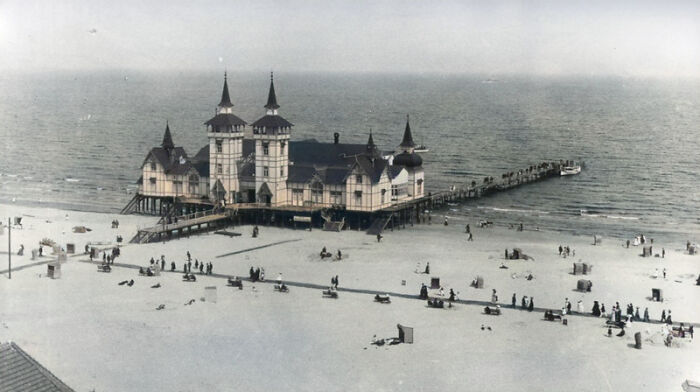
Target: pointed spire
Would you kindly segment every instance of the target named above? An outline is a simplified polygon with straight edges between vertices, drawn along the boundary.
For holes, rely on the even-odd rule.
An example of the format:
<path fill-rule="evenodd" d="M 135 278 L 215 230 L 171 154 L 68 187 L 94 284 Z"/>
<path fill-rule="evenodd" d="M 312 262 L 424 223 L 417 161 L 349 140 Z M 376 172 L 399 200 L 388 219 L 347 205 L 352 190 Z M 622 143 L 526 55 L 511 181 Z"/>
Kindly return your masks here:
<path fill-rule="evenodd" d="M 166 126 L 165 133 L 163 138 L 162 147 L 167 150 L 171 150 L 174 149 L 174 145 L 169 127 L 169 123 L 166 119 Z"/>
<path fill-rule="evenodd" d="M 413 140 L 410 127 L 409 119 L 409 115 L 407 114 L 406 118 L 407 120 L 402 142 L 401 143 L 399 147 L 406 149 L 410 149 L 415 147 L 416 146 Z"/>
<path fill-rule="evenodd" d="M 233 107 L 233 104 L 231 103 L 227 82 L 227 73 L 226 71 L 224 77 L 225 75 L 224 83 L 221 100 L 218 106 L 221 107 Z"/>
<path fill-rule="evenodd" d="M 372 128 L 370 128 L 369 136 L 366 147 L 368 152 L 372 153 L 376 152 L 377 147 L 376 146 L 374 142 L 372 132 Z"/>
<path fill-rule="evenodd" d="M 274 86 L 273 73 L 272 71 L 270 75 L 271 79 L 269 91 L 267 103 L 264 107 L 268 109 L 269 110 L 275 110 L 279 108 L 280 107 L 277 103 L 276 95 L 275 93 Z"/>

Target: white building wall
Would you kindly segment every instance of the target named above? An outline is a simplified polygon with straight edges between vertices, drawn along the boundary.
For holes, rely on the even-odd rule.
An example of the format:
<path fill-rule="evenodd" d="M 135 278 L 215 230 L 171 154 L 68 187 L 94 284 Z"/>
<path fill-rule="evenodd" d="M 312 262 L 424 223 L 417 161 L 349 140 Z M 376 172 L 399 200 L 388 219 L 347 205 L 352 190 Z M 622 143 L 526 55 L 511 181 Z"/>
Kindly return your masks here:
<path fill-rule="evenodd" d="M 260 201 L 258 193 L 263 183 L 267 183 L 272 194 L 271 205 L 276 206 L 286 205 L 288 200 L 287 186 L 288 168 L 289 133 L 285 132 L 280 134 L 268 134 L 258 133 L 254 134 L 255 144 L 255 164 L 256 198 Z M 268 153 L 264 155 L 264 145 L 267 144 Z M 267 175 L 265 175 L 265 168 L 267 168 Z"/>
<path fill-rule="evenodd" d="M 212 187 L 219 179 L 227 192 L 226 197 L 226 203 L 232 203 L 236 201 L 236 195 L 240 190 L 237 166 L 237 162 L 241 160 L 242 156 L 242 150 L 243 132 L 236 132 L 233 128 L 230 132 L 208 132 L 210 157 L 210 174 L 209 183 Z M 221 153 L 217 149 L 217 141 L 221 142 Z M 211 193 L 208 190 L 207 194 Z"/>

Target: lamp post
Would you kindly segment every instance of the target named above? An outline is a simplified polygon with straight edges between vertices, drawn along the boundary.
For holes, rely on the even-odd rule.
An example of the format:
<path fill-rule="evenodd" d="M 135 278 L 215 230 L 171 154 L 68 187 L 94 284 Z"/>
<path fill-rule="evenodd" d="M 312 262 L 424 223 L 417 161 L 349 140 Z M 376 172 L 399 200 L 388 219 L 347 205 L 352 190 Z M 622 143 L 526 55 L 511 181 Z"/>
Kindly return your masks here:
<path fill-rule="evenodd" d="M 8 278 L 11 279 L 11 252 L 12 254 L 11 247 L 11 218 L 8 218 Z"/>

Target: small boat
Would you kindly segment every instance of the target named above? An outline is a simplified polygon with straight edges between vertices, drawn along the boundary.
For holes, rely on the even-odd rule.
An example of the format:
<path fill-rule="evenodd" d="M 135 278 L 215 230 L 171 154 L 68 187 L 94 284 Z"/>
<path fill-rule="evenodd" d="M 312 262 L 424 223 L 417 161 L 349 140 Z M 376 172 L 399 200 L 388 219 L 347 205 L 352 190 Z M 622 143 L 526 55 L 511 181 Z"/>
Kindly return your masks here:
<path fill-rule="evenodd" d="M 562 166 L 560 170 L 560 174 L 561 176 L 574 175 L 579 174 L 581 171 L 581 167 L 580 165 L 577 165 L 573 166 Z"/>
<path fill-rule="evenodd" d="M 429 152 L 429 151 L 428 147 L 422 144 L 417 146 L 414 149 L 415 152 L 420 153 L 424 153 Z"/>

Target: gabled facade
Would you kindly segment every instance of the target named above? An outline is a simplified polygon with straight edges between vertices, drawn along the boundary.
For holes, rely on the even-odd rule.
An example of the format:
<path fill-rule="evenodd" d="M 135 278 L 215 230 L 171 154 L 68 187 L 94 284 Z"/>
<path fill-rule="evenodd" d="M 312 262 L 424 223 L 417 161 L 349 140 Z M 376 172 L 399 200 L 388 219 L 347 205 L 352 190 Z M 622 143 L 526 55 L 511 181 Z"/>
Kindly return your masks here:
<path fill-rule="evenodd" d="M 256 203 L 273 207 L 287 206 L 336 208 L 370 212 L 389 207 L 395 203 L 424 197 L 424 174 L 421 157 L 415 153 L 408 117 L 398 156 L 384 156 L 376 145 L 371 130 L 366 144 L 352 144 L 340 143 L 340 135 L 335 133 L 333 143 L 322 143 L 315 140 L 293 141 L 291 137 L 293 124 L 281 116 L 272 75 L 264 115 L 250 125 L 234 114 L 226 74 L 221 99 L 217 106 L 215 116 L 205 123 L 209 143 L 190 159 L 182 147 L 175 147 L 168 125 L 161 146 L 151 149 L 142 166 L 142 181 L 139 192 L 145 196 L 201 198 L 219 204 L 244 203 Z"/>

